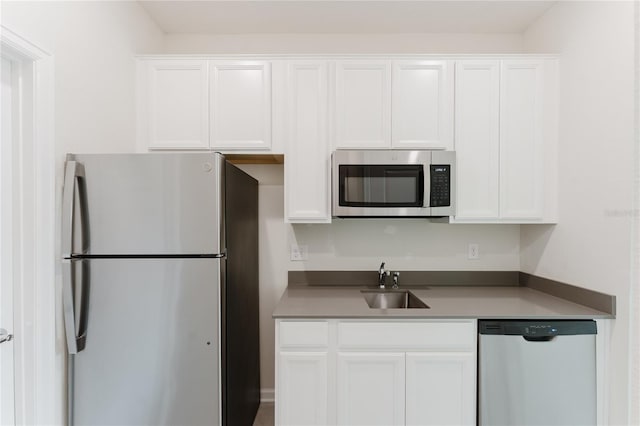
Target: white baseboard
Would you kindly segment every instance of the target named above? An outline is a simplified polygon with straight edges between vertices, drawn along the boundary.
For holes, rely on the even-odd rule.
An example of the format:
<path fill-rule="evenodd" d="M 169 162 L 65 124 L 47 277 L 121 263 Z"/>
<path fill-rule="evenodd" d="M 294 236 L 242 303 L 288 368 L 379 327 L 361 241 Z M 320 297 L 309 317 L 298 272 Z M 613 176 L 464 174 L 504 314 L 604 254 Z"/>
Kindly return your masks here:
<path fill-rule="evenodd" d="M 261 403 L 274 403 L 275 401 L 275 390 L 272 388 L 264 388 L 260 390 L 260 399 Z"/>

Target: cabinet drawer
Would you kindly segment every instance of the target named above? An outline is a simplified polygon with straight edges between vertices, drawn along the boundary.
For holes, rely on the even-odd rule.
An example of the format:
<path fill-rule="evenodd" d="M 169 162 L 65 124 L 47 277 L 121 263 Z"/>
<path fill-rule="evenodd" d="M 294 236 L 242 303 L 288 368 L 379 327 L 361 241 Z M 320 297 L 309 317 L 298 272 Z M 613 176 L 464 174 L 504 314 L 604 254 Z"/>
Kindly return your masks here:
<path fill-rule="evenodd" d="M 400 348 L 406 350 L 418 349 L 423 350 L 473 350 L 476 344 L 476 332 L 475 321 L 467 321 L 437 322 L 411 322 L 407 321 L 399 322 L 379 322 L 375 321 L 367 322 L 339 322 L 338 327 L 338 346 L 343 349 Z"/>
<path fill-rule="evenodd" d="M 281 321 L 279 324 L 279 346 L 283 348 L 326 347 L 328 344 L 328 323 L 323 321 Z"/>

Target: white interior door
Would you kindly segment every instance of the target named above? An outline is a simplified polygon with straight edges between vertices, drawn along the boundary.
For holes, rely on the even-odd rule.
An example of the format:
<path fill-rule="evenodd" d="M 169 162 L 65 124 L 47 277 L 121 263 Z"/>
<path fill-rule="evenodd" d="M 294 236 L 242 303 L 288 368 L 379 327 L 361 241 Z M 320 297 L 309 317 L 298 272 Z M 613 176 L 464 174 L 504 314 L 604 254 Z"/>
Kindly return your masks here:
<path fill-rule="evenodd" d="M 12 131 L 13 111 L 14 104 L 12 62 L 2 56 L 1 81 L 1 132 L 0 155 L 0 193 L 1 197 L 0 212 L 0 341 L 0 405 L 0 425 L 13 425 L 15 421 L 14 386 L 14 342 L 7 334 L 13 334 L 13 283 L 12 260 L 13 226 L 12 209 L 12 157 L 13 135 Z"/>

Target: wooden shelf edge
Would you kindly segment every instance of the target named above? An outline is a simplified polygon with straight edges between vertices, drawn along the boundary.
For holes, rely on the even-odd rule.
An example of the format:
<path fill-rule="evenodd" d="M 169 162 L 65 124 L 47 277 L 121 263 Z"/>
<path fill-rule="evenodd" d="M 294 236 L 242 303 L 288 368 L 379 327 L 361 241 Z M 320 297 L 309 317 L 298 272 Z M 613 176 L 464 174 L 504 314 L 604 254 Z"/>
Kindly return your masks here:
<path fill-rule="evenodd" d="M 232 164 L 284 164 L 284 154 L 224 154 L 225 158 Z"/>

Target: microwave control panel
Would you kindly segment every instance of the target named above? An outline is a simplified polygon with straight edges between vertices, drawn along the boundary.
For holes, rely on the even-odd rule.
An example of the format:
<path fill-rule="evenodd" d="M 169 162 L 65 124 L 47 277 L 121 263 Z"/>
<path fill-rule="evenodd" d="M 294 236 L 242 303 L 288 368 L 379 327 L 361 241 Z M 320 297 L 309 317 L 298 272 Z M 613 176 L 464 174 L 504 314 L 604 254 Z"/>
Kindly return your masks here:
<path fill-rule="evenodd" d="M 451 205 L 450 197 L 451 177 L 451 165 L 430 165 L 430 179 L 431 183 L 430 200 L 430 207 L 446 207 Z"/>

